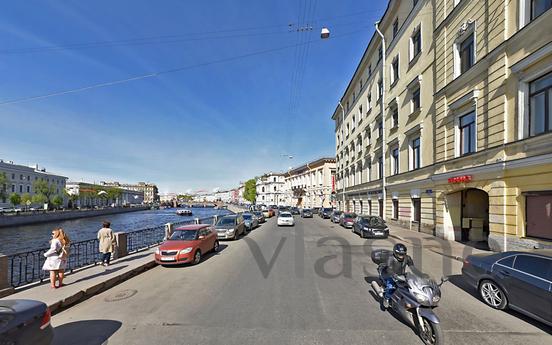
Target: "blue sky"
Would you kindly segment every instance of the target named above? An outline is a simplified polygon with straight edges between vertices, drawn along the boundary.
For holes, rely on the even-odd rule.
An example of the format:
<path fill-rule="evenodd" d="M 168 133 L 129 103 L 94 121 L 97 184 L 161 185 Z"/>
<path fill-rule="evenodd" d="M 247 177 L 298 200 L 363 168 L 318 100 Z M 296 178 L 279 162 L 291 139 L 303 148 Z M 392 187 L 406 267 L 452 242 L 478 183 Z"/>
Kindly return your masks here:
<path fill-rule="evenodd" d="M 385 11 L 386 1 L 317 0 L 107 1 L 12 1 L 4 3 L 0 16 L 0 127 L 0 157 L 21 164 L 39 164 L 72 180 L 96 181 L 115 180 L 128 182 L 149 181 L 157 183 L 161 192 L 234 187 L 241 181 L 268 171 L 283 170 L 322 156 L 335 156 L 333 123 L 330 118 L 373 32 L 373 24 Z M 329 26 L 332 40 L 319 40 L 321 26 Z M 154 76 L 123 82 L 118 81 L 150 74 Z M 312 26 L 312 30 L 297 32 L 296 27 Z M 81 88 L 87 89 L 59 95 L 54 94 Z M 283 153 L 293 155 L 293 160 L 282 157 Z M 175 70 L 156 76 L 156 72 Z M 96 85 L 117 82 L 100 88 Z"/>

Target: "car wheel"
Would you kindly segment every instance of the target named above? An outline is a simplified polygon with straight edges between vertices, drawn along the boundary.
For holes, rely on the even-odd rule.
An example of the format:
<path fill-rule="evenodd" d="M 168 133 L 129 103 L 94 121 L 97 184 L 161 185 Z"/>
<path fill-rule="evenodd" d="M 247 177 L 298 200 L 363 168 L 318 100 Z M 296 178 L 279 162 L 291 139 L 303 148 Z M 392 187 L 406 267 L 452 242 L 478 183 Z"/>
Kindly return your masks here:
<path fill-rule="evenodd" d="M 201 260 L 201 251 L 199 250 L 198 249 L 194 255 L 194 257 L 193 264 L 195 265 L 199 264 Z"/>
<path fill-rule="evenodd" d="M 218 240 L 216 241 L 215 242 L 213 248 L 213 252 L 218 252 L 220 248 L 219 249 L 219 244 Z"/>
<path fill-rule="evenodd" d="M 506 308 L 508 302 L 505 294 L 501 288 L 494 282 L 490 280 L 483 280 L 479 285 L 479 292 L 481 297 L 486 304 L 495 309 L 502 310 Z"/>

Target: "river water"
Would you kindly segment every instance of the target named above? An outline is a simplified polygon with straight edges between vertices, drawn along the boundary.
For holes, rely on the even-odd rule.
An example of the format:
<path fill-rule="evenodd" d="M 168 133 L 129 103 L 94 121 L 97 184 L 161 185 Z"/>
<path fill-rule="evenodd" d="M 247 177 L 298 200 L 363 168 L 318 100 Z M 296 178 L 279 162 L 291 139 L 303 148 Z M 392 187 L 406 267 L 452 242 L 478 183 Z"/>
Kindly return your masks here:
<path fill-rule="evenodd" d="M 109 221 L 114 232 L 129 232 L 151 227 L 162 225 L 171 222 L 178 222 L 196 218 L 201 218 L 230 213 L 226 210 L 218 210 L 211 208 L 191 208 L 193 216 L 182 216 L 176 215 L 176 209 L 149 210 L 101 216 L 38 224 L 18 226 L 6 228 L 0 228 L 0 253 L 7 255 L 48 247 L 52 229 L 60 227 L 66 231 L 72 242 L 82 241 L 96 238 L 97 232 L 102 226 L 102 222 L 105 220 Z"/>

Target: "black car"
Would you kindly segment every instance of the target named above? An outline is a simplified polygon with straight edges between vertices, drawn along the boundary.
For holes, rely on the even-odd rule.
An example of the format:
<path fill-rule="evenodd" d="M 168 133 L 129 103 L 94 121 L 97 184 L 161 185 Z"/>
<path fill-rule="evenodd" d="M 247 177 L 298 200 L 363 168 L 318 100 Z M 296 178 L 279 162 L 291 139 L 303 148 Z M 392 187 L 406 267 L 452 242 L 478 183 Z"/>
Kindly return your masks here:
<path fill-rule="evenodd" d="M 477 290 L 481 298 L 485 303 L 493 308 L 502 310 L 508 308 L 518 311 L 546 324 L 552 327 L 552 250 L 543 250 L 513 251 L 498 253 L 469 255 L 464 261 L 462 269 L 462 275 L 467 283 Z"/>
<path fill-rule="evenodd" d="M 352 228 L 352 232 L 359 234 L 363 238 L 387 238 L 389 235 L 389 229 L 387 225 L 383 219 L 377 216 L 358 216 L 355 220 Z"/>
<path fill-rule="evenodd" d="M 331 208 L 323 208 L 319 214 L 323 219 L 330 219 L 333 212 L 333 209 Z"/>
<path fill-rule="evenodd" d="M 343 211 L 335 210 L 334 210 L 331 215 L 330 219 L 332 223 L 339 223 L 342 212 Z"/>
<path fill-rule="evenodd" d="M 253 211 L 255 212 L 251 212 L 258 218 L 259 223 L 263 223 L 267 221 L 266 220 L 262 212 L 260 211 Z"/>
<path fill-rule="evenodd" d="M 53 331 L 50 322 L 51 315 L 49 309 L 45 303 L 33 300 L 16 299 L 8 300 L 0 300 L 0 344 L 44 345 L 51 344 L 53 337 Z"/>
<path fill-rule="evenodd" d="M 313 218 L 313 214 L 312 210 L 308 208 L 304 208 L 302 211 L 301 216 L 303 218 Z"/>
<path fill-rule="evenodd" d="M 293 215 L 300 215 L 300 211 L 298 207 L 291 207 L 290 211 L 292 214 Z"/>

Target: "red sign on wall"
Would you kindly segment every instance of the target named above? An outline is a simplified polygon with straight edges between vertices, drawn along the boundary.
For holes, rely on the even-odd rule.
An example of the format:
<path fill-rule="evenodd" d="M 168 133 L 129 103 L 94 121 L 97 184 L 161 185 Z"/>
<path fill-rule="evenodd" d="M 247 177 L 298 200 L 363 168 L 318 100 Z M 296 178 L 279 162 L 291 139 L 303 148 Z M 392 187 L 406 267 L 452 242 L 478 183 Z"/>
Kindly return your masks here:
<path fill-rule="evenodd" d="M 332 175 L 332 193 L 335 192 L 335 175 Z"/>
<path fill-rule="evenodd" d="M 470 175 L 464 175 L 460 176 L 452 177 L 448 179 L 448 183 L 464 183 L 469 182 L 472 180 L 472 176 Z"/>

